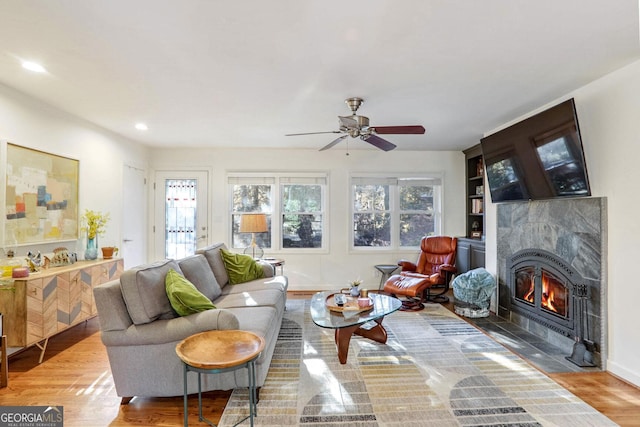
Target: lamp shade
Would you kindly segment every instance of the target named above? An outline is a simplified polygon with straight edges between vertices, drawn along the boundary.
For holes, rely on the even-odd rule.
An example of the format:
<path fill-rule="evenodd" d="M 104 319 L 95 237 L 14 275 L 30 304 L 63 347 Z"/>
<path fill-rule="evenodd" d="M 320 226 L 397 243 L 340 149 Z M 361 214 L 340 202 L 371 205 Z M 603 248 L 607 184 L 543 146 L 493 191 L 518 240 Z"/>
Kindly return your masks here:
<path fill-rule="evenodd" d="M 242 214 L 240 220 L 240 233 L 262 233 L 268 231 L 266 215 L 261 213 L 256 214 Z"/>

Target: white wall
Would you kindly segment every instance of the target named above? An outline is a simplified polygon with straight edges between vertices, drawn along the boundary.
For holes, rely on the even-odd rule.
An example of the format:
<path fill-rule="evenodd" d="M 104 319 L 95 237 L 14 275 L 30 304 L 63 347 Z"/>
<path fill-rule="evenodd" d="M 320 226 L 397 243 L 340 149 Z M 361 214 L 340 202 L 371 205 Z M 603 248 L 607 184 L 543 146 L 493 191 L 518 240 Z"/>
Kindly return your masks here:
<path fill-rule="evenodd" d="M 243 150 L 229 149 L 153 150 L 150 156 L 151 169 L 160 170 L 200 169 L 209 171 L 210 178 L 211 210 L 209 243 L 222 241 L 229 245 L 229 198 L 226 176 L 227 171 L 320 171 L 329 173 L 329 234 L 322 237 L 328 239 L 329 247 L 327 253 L 317 254 L 297 254 L 291 250 L 281 253 L 267 251 L 267 255 L 285 258 L 285 274 L 289 277 L 291 290 L 308 290 L 335 289 L 346 286 L 348 280 L 360 277 L 368 288 L 378 288 L 380 277 L 373 265 L 384 263 L 396 263 L 399 258 L 418 259 L 415 252 L 354 253 L 349 251 L 349 172 L 391 172 L 396 173 L 443 172 L 444 203 L 443 234 L 462 235 L 464 231 L 464 156 L 462 152 L 413 152 L 393 151 L 389 152 L 362 150 L 351 151 L 347 157 L 344 150 L 337 148 L 332 150 L 321 152 L 314 150 Z"/>
<path fill-rule="evenodd" d="M 606 303 L 608 308 L 608 359 L 606 363 L 608 371 L 640 387 L 640 329 L 637 325 L 640 301 L 639 271 L 640 249 L 636 239 L 640 238 L 640 198 L 635 197 L 640 180 L 640 60 L 559 99 L 564 100 L 574 96 L 580 126 L 588 172 L 593 196 L 607 197 L 608 213 L 608 245 L 607 268 L 608 294 Z M 486 214 L 487 242 L 487 269 L 496 274 L 496 210 L 494 204 L 487 204 Z M 532 115 L 558 102 L 554 102 L 506 124 L 501 128 Z"/>
<path fill-rule="evenodd" d="M 37 101 L 15 90 L 0 84 L 0 139 L 19 145 L 79 160 L 80 164 L 79 191 L 79 206 L 81 214 L 85 208 L 110 213 L 111 218 L 105 236 L 100 238 L 101 243 L 109 242 L 116 245 L 120 245 L 122 214 L 122 172 L 124 163 L 146 165 L 147 150 L 144 146 L 109 132 L 101 128 Z M 28 250 L 39 250 L 47 254 L 60 244 L 22 246 L 18 248 L 18 256 L 25 255 Z M 64 246 L 71 250 L 76 250 L 81 259 L 83 253 L 82 242 L 65 242 Z"/>

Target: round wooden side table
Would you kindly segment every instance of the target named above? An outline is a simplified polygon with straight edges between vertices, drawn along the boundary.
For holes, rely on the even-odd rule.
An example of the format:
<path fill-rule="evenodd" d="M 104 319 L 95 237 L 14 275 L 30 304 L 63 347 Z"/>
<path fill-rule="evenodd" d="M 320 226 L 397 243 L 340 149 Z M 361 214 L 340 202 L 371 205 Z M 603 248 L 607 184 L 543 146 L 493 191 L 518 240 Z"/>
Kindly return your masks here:
<path fill-rule="evenodd" d="M 214 423 L 202 416 L 201 374 L 216 374 L 236 370 L 246 367 L 248 371 L 250 408 L 249 415 L 240 421 L 236 425 L 250 418 L 250 425 L 253 426 L 254 418 L 257 414 L 255 367 L 254 363 L 265 346 L 265 340 L 252 332 L 237 330 L 213 330 L 196 334 L 189 337 L 177 344 L 176 353 L 183 363 L 184 367 L 184 427 L 188 426 L 188 399 L 187 376 L 188 371 L 198 372 L 198 409 L 199 421 L 203 421 L 214 427 Z"/>

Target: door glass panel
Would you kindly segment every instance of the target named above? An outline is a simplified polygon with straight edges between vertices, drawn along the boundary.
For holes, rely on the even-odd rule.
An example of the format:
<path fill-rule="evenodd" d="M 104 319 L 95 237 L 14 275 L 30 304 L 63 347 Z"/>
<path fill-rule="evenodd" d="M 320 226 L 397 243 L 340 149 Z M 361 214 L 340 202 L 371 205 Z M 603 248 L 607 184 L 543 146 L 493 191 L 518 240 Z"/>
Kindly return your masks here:
<path fill-rule="evenodd" d="M 194 254 L 196 250 L 196 231 L 197 217 L 196 213 L 197 205 L 197 179 L 166 179 L 165 184 L 165 256 L 170 259 L 178 259 Z"/>

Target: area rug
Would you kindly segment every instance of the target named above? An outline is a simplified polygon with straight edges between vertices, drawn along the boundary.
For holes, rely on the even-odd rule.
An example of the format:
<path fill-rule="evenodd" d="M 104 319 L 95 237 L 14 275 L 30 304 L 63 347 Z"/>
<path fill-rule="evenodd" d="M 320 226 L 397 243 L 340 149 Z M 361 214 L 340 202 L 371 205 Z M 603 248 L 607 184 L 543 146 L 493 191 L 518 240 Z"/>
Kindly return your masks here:
<path fill-rule="evenodd" d="M 616 426 L 613 422 L 480 331 L 440 305 L 430 304 L 422 312 L 397 312 L 385 317 L 383 324 L 388 332 L 388 343 L 381 344 L 355 335 L 351 341 L 347 363 L 343 366 L 338 361 L 333 330 L 321 328 L 313 324 L 309 312 L 308 301 L 290 299 L 266 382 L 261 389 L 255 426 L 399 426 L 563 426 Z M 249 413 L 247 389 L 233 391 L 218 426 L 232 426 Z"/>

